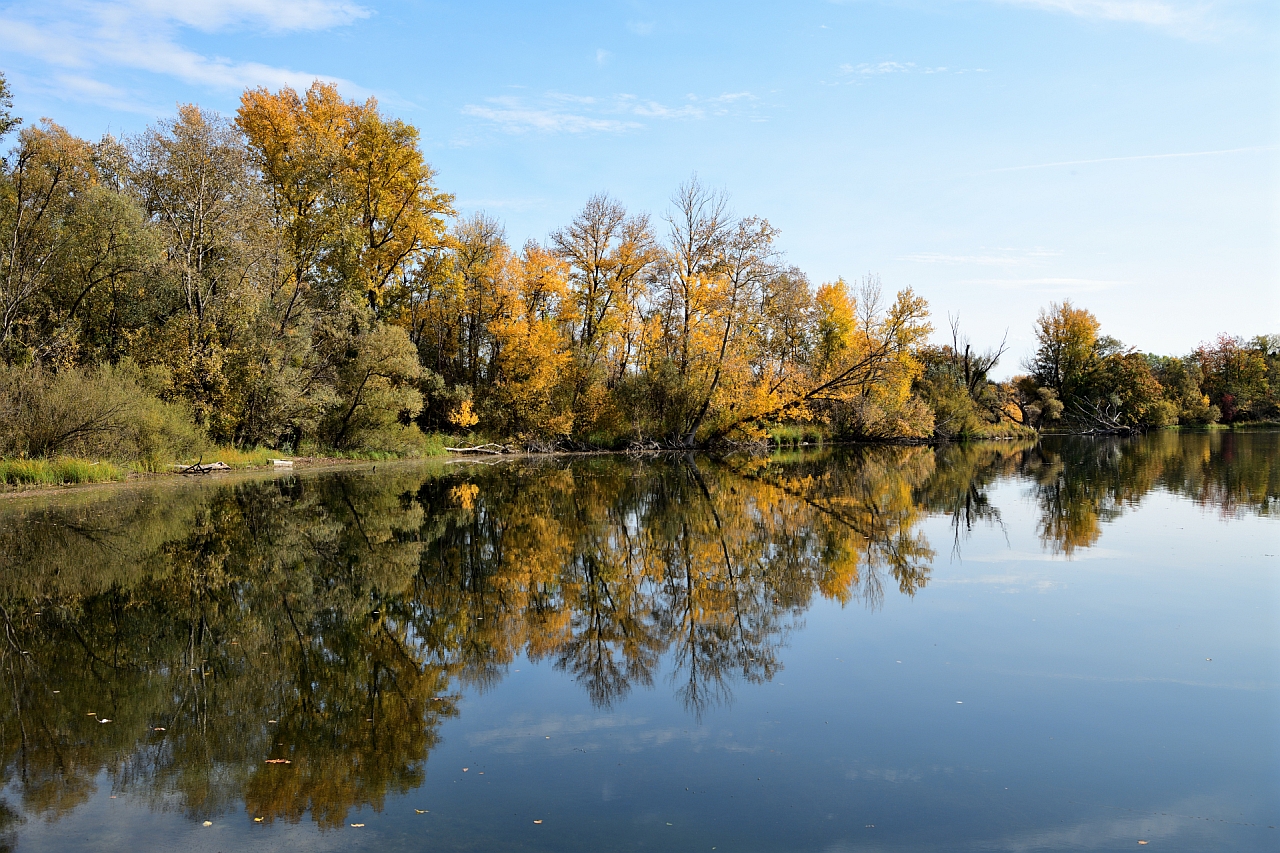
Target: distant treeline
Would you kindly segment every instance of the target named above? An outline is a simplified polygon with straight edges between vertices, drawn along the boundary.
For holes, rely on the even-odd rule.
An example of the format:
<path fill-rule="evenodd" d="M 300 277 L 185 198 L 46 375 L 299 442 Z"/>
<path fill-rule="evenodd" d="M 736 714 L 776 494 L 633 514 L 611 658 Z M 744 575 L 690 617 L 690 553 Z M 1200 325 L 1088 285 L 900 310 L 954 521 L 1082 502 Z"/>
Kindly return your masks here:
<path fill-rule="evenodd" d="M 136 137 L 82 141 L 48 119 L 20 128 L 0 175 L 0 456 L 73 454 L 163 463 L 208 445 L 304 450 L 423 452 L 432 433 L 473 433 L 543 447 L 693 446 L 764 438 L 783 425 L 810 424 L 832 438 L 919 439 L 1016 434 L 1040 428 L 1125 430 L 1166 424 L 1275 416 L 1278 339 L 1223 339 L 1179 360 L 1136 355 L 1100 333 L 1093 315 L 1066 304 L 1050 308 L 1037 325 L 1041 346 L 1027 376 L 1005 384 L 988 379 L 1004 348 L 974 352 L 953 322 L 951 344 L 933 347 L 927 304 L 909 290 L 884 296 L 875 277 L 814 285 L 776 249 L 777 231 L 766 219 L 731 215 L 727 197 L 692 180 L 678 188 L 661 224 L 600 194 L 543 243 L 509 246 L 500 223 L 482 214 L 460 218 L 419 151 L 417 129 L 380 112 L 376 102 L 344 101 L 333 87 L 316 82 L 307 92 L 248 90 L 233 121 L 190 105 Z M 0 76 L 0 135 L 19 129 Z"/>

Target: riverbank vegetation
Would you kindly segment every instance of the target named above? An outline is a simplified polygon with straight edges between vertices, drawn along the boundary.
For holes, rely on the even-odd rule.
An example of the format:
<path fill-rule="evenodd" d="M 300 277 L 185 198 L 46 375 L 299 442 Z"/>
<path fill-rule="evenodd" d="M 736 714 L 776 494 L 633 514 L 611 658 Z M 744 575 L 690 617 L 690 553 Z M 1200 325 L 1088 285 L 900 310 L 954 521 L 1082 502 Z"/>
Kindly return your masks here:
<path fill-rule="evenodd" d="M 0 78 L 0 133 L 17 131 L 0 178 L 0 458 L 108 458 L 137 470 L 154 470 L 219 449 L 262 456 L 318 452 L 379 457 L 440 453 L 445 445 L 492 439 L 533 449 L 707 446 L 728 441 L 909 440 L 1024 436 L 1043 429 L 1110 431 L 1277 416 L 1278 338 L 1225 338 L 1178 359 L 1141 355 L 1102 334 L 1092 314 L 1069 304 L 1051 306 L 1038 321 L 1039 350 L 1026 375 L 1004 384 L 990 379 L 1005 346 L 978 351 L 952 320 L 949 344 L 933 345 L 928 305 L 908 288 L 890 295 L 874 276 L 816 284 L 781 255 L 777 229 L 764 218 L 732 214 L 727 196 L 692 179 L 679 187 L 660 221 L 600 194 L 544 241 L 512 246 L 498 221 L 484 214 L 460 216 L 419 149 L 417 129 L 382 112 L 375 101 L 344 101 L 333 86 L 246 92 L 234 120 L 188 104 L 135 138 L 83 141 L 48 119 L 18 128 Z"/>

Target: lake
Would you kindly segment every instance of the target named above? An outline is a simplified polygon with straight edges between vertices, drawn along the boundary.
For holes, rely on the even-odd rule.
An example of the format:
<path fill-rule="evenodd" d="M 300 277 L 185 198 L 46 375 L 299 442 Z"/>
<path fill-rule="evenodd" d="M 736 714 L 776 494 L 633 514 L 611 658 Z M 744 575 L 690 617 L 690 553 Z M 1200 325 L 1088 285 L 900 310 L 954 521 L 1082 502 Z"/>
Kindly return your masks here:
<path fill-rule="evenodd" d="M 158 481 L 0 500 L 2 848 L 27 851 L 432 850 L 523 851 L 1280 850 L 1280 433 L 1160 433 L 1130 440 L 1067 438 L 954 446 L 806 448 L 770 456 L 592 456 L 385 464 L 325 472 Z"/>

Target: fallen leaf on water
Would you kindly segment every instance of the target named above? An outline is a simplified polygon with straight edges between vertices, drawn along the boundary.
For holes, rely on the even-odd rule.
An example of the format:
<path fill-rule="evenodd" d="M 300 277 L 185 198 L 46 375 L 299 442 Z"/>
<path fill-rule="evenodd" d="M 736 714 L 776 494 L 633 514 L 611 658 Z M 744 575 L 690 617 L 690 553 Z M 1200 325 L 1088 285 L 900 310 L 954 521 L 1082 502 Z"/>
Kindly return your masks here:
<path fill-rule="evenodd" d="M 415 808 L 415 812 L 418 814 L 423 814 L 428 813 L 428 810 L 418 809 Z"/>
<path fill-rule="evenodd" d="M 353 823 L 349 825 L 352 826 L 350 827 L 357 828 L 363 827 L 366 825 L 363 823 Z"/>
<path fill-rule="evenodd" d="M 272 724 L 277 723 L 277 720 L 271 719 L 273 720 L 268 720 L 267 722 Z"/>
<path fill-rule="evenodd" d="M 212 821 L 207 820 L 203 822 L 203 826 L 212 826 Z"/>
<path fill-rule="evenodd" d="M 532 822 L 535 824 L 542 824 L 544 820 L 540 819 L 536 819 Z"/>
<path fill-rule="evenodd" d="M 1140 845 L 1147 845 L 1149 842 L 1145 840 L 1139 840 L 1137 843 Z"/>
<path fill-rule="evenodd" d="M 112 722 L 112 720 L 108 719 L 102 719 L 98 721 L 104 724 Z"/>
<path fill-rule="evenodd" d="M 470 769 L 469 768 L 465 767 L 461 769 L 464 772 L 466 772 Z"/>
<path fill-rule="evenodd" d="M 290 760 L 282 758 L 278 758 L 274 759 L 267 759 L 264 763 L 273 764 L 289 764 L 292 762 Z"/>
<path fill-rule="evenodd" d="M 52 691 L 55 695 L 56 694 L 60 693 L 60 690 L 54 690 Z"/>
<path fill-rule="evenodd" d="M 264 818 L 262 817 L 255 817 L 254 820 L 256 822 L 263 822 Z"/>
<path fill-rule="evenodd" d="M 91 711 L 86 713 L 86 715 L 91 716 L 95 716 L 96 718 L 96 712 Z"/>
<path fill-rule="evenodd" d="M 158 732 L 163 732 L 167 730 L 163 727 L 156 727 L 152 730 Z"/>

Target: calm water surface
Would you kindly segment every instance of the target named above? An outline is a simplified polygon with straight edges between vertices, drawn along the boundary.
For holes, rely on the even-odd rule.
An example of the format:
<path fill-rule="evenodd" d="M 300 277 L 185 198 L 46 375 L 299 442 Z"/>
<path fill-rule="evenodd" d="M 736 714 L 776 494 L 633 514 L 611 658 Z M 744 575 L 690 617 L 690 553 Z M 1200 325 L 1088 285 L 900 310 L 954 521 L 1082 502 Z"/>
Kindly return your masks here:
<path fill-rule="evenodd" d="M 404 464 L 338 473 L 114 488 L 0 501 L 0 761 L 0 848 L 37 851 L 425 850 L 556 851 L 1131 850 L 1280 850 L 1280 435 L 1165 434 L 1136 440 L 1054 440 L 959 447 L 844 449 L 755 458 L 575 458 L 476 464 Z"/>

